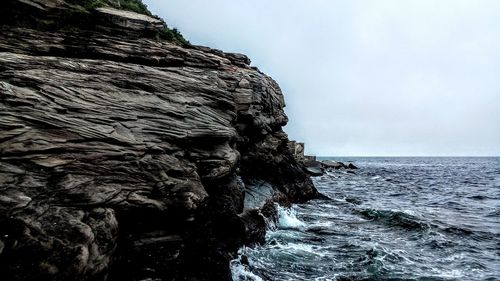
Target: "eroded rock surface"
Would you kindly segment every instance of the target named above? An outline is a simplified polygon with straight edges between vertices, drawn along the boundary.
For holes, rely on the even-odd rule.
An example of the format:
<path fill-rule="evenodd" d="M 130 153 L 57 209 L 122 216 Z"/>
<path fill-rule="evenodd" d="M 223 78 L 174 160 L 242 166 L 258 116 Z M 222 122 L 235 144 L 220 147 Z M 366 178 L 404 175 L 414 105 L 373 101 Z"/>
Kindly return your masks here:
<path fill-rule="evenodd" d="M 281 200 L 300 201 L 315 197 L 317 193 L 310 180 L 288 149 L 288 138 L 282 130 L 287 121 L 283 108 L 285 104 L 280 88 L 274 80 L 249 65 L 249 59 L 242 55 L 225 53 L 204 47 L 179 46 L 144 35 L 140 28 L 151 29 L 157 22 L 129 12 L 123 14 L 105 9 L 96 14 L 113 16 L 107 23 L 117 23 L 117 29 L 123 30 L 128 20 L 133 20 L 131 35 L 110 32 L 104 29 L 91 27 L 77 31 L 49 30 L 27 26 L 11 19 L 3 11 L 0 29 L 0 279 L 5 280 L 190 280 L 229 280 L 229 261 L 239 246 L 262 238 L 262 221 L 256 212 L 244 210 L 245 183 L 265 182 L 274 187 L 273 196 Z M 50 17 L 53 10 L 69 9 L 65 1 L 26 1 L 8 0 L 6 7 L 39 11 L 25 17 Z"/>

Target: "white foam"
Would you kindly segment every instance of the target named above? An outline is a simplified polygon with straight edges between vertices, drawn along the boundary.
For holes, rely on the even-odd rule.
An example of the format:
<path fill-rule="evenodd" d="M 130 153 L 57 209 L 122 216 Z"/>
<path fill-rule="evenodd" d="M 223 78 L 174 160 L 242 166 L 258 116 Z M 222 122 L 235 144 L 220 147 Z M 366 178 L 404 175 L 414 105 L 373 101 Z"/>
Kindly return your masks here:
<path fill-rule="evenodd" d="M 297 218 L 295 210 L 291 208 L 286 208 L 279 206 L 278 207 L 278 224 L 280 228 L 289 229 L 299 229 L 305 226 L 305 223 L 301 221 Z"/>
<path fill-rule="evenodd" d="M 301 244 L 289 243 L 283 247 L 283 249 L 287 249 L 287 251 L 291 251 L 297 253 L 308 254 L 310 255 L 324 257 L 325 255 L 322 251 L 325 247 L 314 246 L 305 244 Z"/>
<path fill-rule="evenodd" d="M 231 262 L 231 269 L 232 277 L 233 281 L 263 281 L 263 279 L 250 271 L 247 266 L 246 266 L 242 264 L 237 260 L 235 260 Z"/>
<path fill-rule="evenodd" d="M 334 278 L 323 276 L 325 277 L 317 277 L 313 280 L 316 281 L 333 281 L 337 279 L 335 278 Z M 337 275 L 339 274 L 334 274 Z"/>
<path fill-rule="evenodd" d="M 444 271 L 442 271 L 437 274 L 437 277 L 446 278 L 463 278 L 465 275 L 464 271 L 456 269 L 452 269 L 454 270 Z M 478 275 L 477 277 L 479 277 Z"/>

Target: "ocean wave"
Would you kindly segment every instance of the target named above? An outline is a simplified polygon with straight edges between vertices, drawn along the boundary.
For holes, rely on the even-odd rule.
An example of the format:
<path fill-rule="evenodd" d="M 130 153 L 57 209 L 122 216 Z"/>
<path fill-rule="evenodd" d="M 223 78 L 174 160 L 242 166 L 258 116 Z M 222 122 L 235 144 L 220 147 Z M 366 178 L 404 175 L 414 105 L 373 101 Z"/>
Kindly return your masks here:
<path fill-rule="evenodd" d="M 431 248 L 432 249 L 448 249 L 452 247 L 454 247 L 458 245 L 458 243 L 450 239 L 446 239 L 440 238 L 442 239 L 433 239 L 426 242 L 425 245 Z"/>
<path fill-rule="evenodd" d="M 296 211 L 292 208 L 285 208 L 281 206 L 277 206 L 278 212 L 278 227 L 282 229 L 301 229 L 305 227 L 305 223 L 298 219 L 296 213 Z"/>
<path fill-rule="evenodd" d="M 323 226 L 319 225 L 317 226 L 311 226 L 306 229 L 307 232 L 313 233 L 319 235 L 336 235 L 337 233 L 336 231 L 327 226 Z"/>
<path fill-rule="evenodd" d="M 467 197 L 468 199 L 481 200 L 496 199 L 485 195 L 474 195 L 472 196 Z"/>
<path fill-rule="evenodd" d="M 498 209 L 493 211 L 492 211 L 487 214 L 486 217 L 499 217 L 500 215 L 500 209 Z"/>
<path fill-rule="evenodd" d="M 385 210 L 368 209 L 364 209 L 357 212 L 366 219 L 371 220 L 369 221 L 379 222 L 392 227 L 400 227 L 408 229 L 426 229 L 430 228 L 430 224 L 418 218 L 417 217 L 401 211 Z"/>
<path fill-rule="evenodd" d="M 452 234 L 463 236 L 466 235 L 470 235 L 474 233 L 474 231 L 473 230 L 462 227 L 454 226 L 445 226 L 447 227 L 442 227 L 441 230 L 447 233 Z"/>

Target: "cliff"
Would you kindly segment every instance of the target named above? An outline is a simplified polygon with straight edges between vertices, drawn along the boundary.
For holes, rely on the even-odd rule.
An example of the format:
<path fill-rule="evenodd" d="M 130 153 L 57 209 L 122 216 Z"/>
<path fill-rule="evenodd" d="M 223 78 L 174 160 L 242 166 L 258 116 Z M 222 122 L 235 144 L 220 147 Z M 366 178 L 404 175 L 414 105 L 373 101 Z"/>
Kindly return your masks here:
<path fill-rule="evenodd" d="M 254 67 L 246 56 L 192 45 L 168 35 L 169 31 L 161 20 L 142 14 L 116 9 L 111 5 L 89 8 L 64 0 L 6 0 L 0 15 L 0 280 L 230 280 L 229 261 L 240 246 L 261 241 L 265 232 L 265 223 L 261 212 L 256 210 L 269 200 L 295 202 L 314 198 L 317 193 L 302 165 L 297 163 L 288 147 L 288 138 L 281 128 L 288 122 L 283 110 L 284 98 L 277 83 Z M 252 199 L 265 186 L 266 195 Z M 272 214 L 267 203 L 265 214 Z"/>

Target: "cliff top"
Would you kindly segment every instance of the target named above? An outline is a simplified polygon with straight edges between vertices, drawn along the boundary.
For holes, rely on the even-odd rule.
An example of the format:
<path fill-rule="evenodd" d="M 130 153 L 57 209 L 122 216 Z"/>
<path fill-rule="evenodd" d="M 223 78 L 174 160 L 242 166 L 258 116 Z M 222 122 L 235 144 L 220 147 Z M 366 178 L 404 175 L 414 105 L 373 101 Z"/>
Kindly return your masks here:
<path fill-rule="evenodd" d="M 130 36 L 155 38 L 168 41 L 180 45 L 189 45 L 189 43 L 177 29 L 168 27 L 164 20 L 152 14 L 140 0 L 19 0 L 6 0 L 5 8 L 0 11 L 0 24 L 31 28 L 40 30 L 59 31 L 74 33 L 82 31 L 92 31 L 97 30 L 104 33 L 117 34 L 126 34 Z"/>
<path fill-rule="evenodd" d="M 83 0 L 85 1 L 77 0 L 68 0 L 68 2 L 81 6 L 88 10 L 101 7 L 110 7 L 122 10 L 129 11 L 150 16 L 153 16 L 151 12 L 148 10 L 147 6 L 140 0 Z"/>

